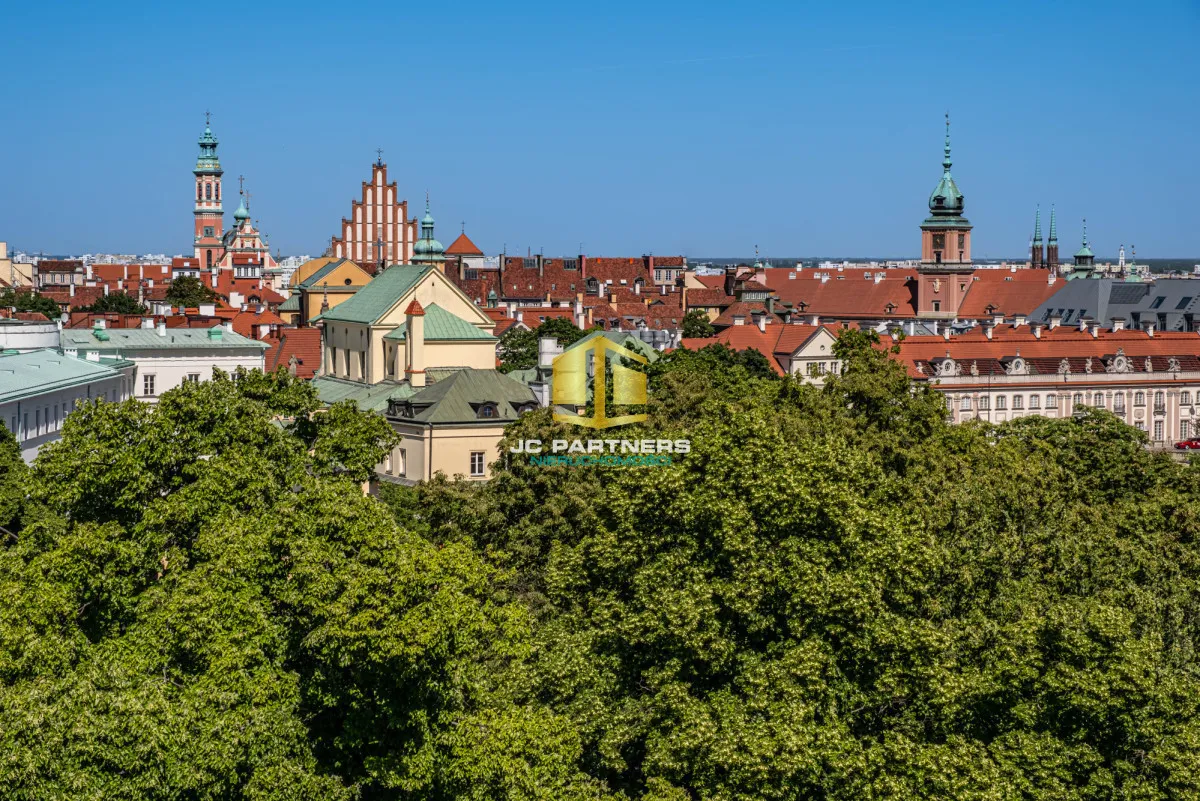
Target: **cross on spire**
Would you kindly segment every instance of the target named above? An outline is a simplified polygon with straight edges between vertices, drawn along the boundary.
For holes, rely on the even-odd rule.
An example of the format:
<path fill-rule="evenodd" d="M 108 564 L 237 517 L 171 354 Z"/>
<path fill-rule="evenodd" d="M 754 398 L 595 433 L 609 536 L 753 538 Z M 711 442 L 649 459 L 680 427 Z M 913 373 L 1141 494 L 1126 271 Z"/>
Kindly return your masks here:
<path fill-rule="evenodd" d="M 382 167 L 382 155 L 383 151 L 380 147 L 376 149 L 377 155 L 377 164 Z"/>
<path fill-rule="evenodd" d="M 239 186 L 239 195 L 244 194 L 244 187 L 243 189 L 244 181 L 244 176 L 240 175 L 238 176 Z"/>
<path fill-rule="evenodd" d="M 206 118 L 206 127 L 208 127 L 210 123 L 210 119 L 211 113 L 210 111 L 206 110 L 205 114 Z"/>

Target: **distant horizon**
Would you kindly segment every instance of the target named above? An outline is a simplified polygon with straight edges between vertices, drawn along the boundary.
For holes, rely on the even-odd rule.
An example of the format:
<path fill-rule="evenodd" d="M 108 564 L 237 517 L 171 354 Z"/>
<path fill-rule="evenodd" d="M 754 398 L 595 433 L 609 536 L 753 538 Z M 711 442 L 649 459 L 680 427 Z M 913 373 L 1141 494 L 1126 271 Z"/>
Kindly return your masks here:
<path fill-rule="evenodd" d="M 1079 248 L 1084 217 L 1092 250 L 1107 253 L 1136 242 L 1141 259 L 1200 251 L 1200 166 L 1193 140 L 1200 123 L 1192 77 L 1200 73 L 1200 4 L 1166 0 L 1152 9 L 1125 5 L 1033 2 L 916 6 L 862 0 L 838 6 L 771 3 L 736 8 L 679 3 L 501 7 L 470 0 L 430 13 L 433 35 L 412 35 L 414 19 L 406 8 L 367 0 L 350 14 L 313 3 L 264 1 L 239 9 L 237 31 L 269 35 L 201 35 L 194 6 L 118 1 L 58 8 L 24 3 L 9 10 L 6 60 L 17 79 L 0 86 L 0 239 L 53 252 L 192 252 L 195 160 L 207 110 L 219 143 L 227 213 L 237 206 L 238 175 L 243 175 L 272 252 L 322 254 L 369 176 L 379 148 L 411 216 L 420 217 L 429 191 L 438 238 L 448 245 L 464 221 L 467 234 L 486 252 L 623 253 L 810 252 L 919 250 L 919 227 L 942 169 L 945 113 L 950 112 L 953 178 L 965 196 L 975 255 L 1022 252 L 1033 231 L 1036 208 L 1047 236 L 1052 206 L 1063 253 Z M 402 47 L 356 46 L 377 31 L 404 42 Z M 114 41 L 139 42 L 140 58 L 112 57 Z M 1064 42 L 1095 57 L 1062 58 Z"/>

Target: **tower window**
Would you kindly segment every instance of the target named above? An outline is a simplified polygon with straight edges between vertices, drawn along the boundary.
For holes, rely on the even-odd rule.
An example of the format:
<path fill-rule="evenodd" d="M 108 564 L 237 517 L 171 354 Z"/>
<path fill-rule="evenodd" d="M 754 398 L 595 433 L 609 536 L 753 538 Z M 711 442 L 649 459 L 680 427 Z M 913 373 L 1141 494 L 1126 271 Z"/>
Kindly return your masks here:
<path fill-rule="evenodd" d="M 211 199 L 212 195 L 212 184 L 205 184 L 205 193 L 206 199 Z"/>
<path fill-rule="evenodd" d="M 203 199 L 203 192 L 202 185 L 198 183 L 197 186 L 197 199 L 198 201 Z"/>

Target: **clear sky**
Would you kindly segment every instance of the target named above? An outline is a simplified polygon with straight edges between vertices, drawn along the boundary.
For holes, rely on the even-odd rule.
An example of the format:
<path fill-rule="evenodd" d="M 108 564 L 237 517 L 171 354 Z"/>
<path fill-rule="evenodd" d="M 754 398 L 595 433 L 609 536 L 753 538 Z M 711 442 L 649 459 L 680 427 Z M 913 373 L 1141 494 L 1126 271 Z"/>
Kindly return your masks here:
<path fill-rule="evenodd" d="M 1200 257 L 1200 2 L 833 3 L 829 2 L 375 3 L 16 3 L 4 0 L 0 108 L 0 240 L 50 252 L 191 252 L 192 173 L 206 108 L 211 110 L 226 182 L 226 225 L 232 222 L 238 174 L 245 174 L 260 225 L 283 254 L 323 252 L 380 147 L 401 193 L 417 209 L 430 191 L 439 240 L 448 245 L 465 219 L 468 233 L 486 251 L 605 254 L 744 255 L 758 245 L 764 255 L 916 255 L 928 195 L 939 178 L 944 112 L 951 112 L 955 178 L 965 195 L 977 258 L 1026 253 L 1036 204 L 1056 204 L 1063 254 L 1077 249 L 1082 216 L 1098 255 L 1112 256 L 1121 242 L 1147 257 Z"/>

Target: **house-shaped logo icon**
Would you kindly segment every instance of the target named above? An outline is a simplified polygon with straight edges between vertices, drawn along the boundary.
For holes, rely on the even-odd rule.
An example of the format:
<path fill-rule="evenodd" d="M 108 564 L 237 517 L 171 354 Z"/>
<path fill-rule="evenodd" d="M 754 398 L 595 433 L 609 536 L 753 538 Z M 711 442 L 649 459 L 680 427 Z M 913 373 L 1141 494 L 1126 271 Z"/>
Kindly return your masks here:
<path fill-rule="evenodd" d="M 553 420 L 571 423 L 588 428 L 601 429 L 645 421 L 647 414 L 629 414 L 609 417 L 607 413 L 609 372 L 612 380 L 612 405 L 617 406 L 639 405 L 647 403 L 647 375 L 620 364 L 622 358 L 647 365 L 647 358 L 621 346 L 602 335 L 595 337 L 589 345 L 568 350 L 555 359 L 552 366 L 552 403 L 575 407 L 586 406 L 588 399 L 588 355 L 593 354 L 593 415 L 589 417 L 555 411 Z M 611 352 L 614 358 L 607 356 Z"/>

